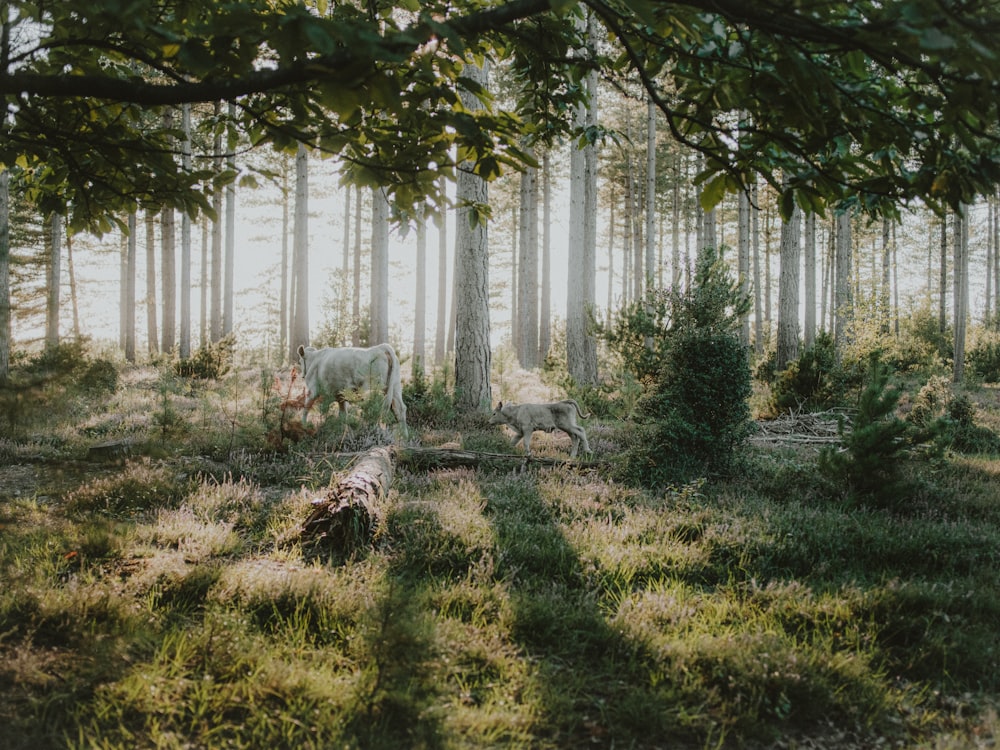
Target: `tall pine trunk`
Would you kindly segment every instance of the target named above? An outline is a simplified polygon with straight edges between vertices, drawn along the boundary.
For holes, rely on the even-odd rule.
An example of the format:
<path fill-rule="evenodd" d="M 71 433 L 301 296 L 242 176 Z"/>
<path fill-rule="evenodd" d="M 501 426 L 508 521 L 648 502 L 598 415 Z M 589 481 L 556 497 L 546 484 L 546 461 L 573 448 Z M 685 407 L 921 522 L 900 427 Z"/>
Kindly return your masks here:
<path fill-rule="evenodd" d="M 297 356 L 295 352 L 299 345 L 308 345 L 310 341 L 309 320 L 309 298 L 308 227 L 308 153 L 305 146 L 300 143 L 297 150 L 295 164 L 295 198 L 293 228 L 293 302 L 294 308 L 292 328 L 290 335 L 290 357 L 293 362 Z"/>
<path fill-rule="evenodd" d="M 782 221 L 780 247 L 779 291 L 776 355 L 776 371 L 783 371 L 790 363 L 798 358 L 799 328 L 799 291 L 801 244 L 801 210 L 796 204 L 789 219 Z"/>
<path fill-rule="evenodd" d="M 535 368 L 538 364 L 538 228 L 537 201 L 537 172 L 530 167 L 521 172 L 519 218 L 519 247 L 517 309 L 517 348 L 519 364 L 526 369 Z M 528 146 L 527 152 L 533 156 L 534 150 Z"/>
<path fill-rule="evenodd" d="M 12 332 L 10 294 L 10 233 L 9 218 L 10 214 L 9 185 L 9 171 L 5 168 L 0 168 L 0 385 L 6 382 L 9 376 L 11 341 Z"/>
<path fill-rule="evenodd" d="M 456 205 L 455 288 L 455 406 L 460 413 L 486 412 L 491 402 L 490 380 L 491 357 L 490 336 L 487 220 L 475 208 L 488 206 L 488 184 L 472 172 L 470 163 L 458 171 Z M 467 63 L 465 70 L 470 79 L 487 88 L 488 73 L 485 67 Z M 462 88 L 460 95 L 463 106 L 470 111 L 480 110 L 482 106 L 474 94 Z"/>
<path fill-rule="evenodd" d="M 191 310 L 192 281 L 191 276 L 192 254 L 191 221 L 190 217 L 185 210 L 181 216 L 181 264 L 179 356 L 182 360 L 191 356 L 191 331 L 192 327 Z M 182 147 L 182 167 L 187 172 L 191 171 L 192 163 L 191 122 L 190 117 L 191 111 L 189 103 L 182 106 L 182 130 L 184 134 L 184 141 Z"/>
<path fill-rule="evenodd" d="M 61 217 L 58 213 L 54 213 L 49 216 L 47 231 L 49 250 L 49 256 L 47 288 L 46 323 L 45 348 L 52 351 L 59 343 L 60 309 L 61 266 L 62 242 L 62 224 Z"/>
<path fill-rule="evenodd" d="M 388 343 L 389 249 L 389 205 L 384 188 L 372 188 L 372 236 L 370 287 L 370 322 L 369 345 Z"/>
<path fill-rule="evenodd" d="M 147 349 L 149 354 L 154 355 L 159 352 L 159 343 L 157 319 L 156 270 L 155 247 L 155 213 L 147 209 L 145 213 L 146 278 L 146 306 L 147 328 Z"/>

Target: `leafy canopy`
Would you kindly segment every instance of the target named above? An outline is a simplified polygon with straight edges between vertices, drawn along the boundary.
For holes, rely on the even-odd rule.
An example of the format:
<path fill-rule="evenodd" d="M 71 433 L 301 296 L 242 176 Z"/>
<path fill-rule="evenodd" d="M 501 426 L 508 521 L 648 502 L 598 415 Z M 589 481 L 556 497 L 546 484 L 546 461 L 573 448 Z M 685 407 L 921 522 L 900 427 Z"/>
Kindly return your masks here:
<path fill-rule="evenodd" d="M 104 229 L 113 214 L 142 205 L 172 205 L 187 211 L 210 211 L 205 191 L 236 176 L 211 169 L 210 136 L 224 130 L 229 142 L 291 149 L 300 141 L 351 164 L 347 180 L 388 187 L 400 208 L 435 194 L 436 177 L 453 175 L 468 159 L 486 179 L 532 161 L 521 148 L 524 137 L 549 141 L 572 135 L 569 113 L 583 98 L 582 77 L 595 66 L 609 77 L 638 79 L 663 112 L 676 138 L 705 154 L 702 201 L 707 207 L 744 185 L 754 171 L 783 190 L 785 211 L 795 202 L 814 211 L 849 200 L 872 212 L 895 210 L 900 202 L 921 198 L 940 208 L 970 201 L 1000 178 L 997 137 L 1000 67 L 995 50 L 1000 1 L 960 4 L 944 0 L 828 2 L 792 0 L 659 2 L 655 0 L 465 0 L 420 2 L 251 0 L 206 3 L 188 0 L 70 0 L 52 3 L 9 0 L 0 43 L 0 92 L 8 111 L 0 144 L 0 163 L 14 170 L 43 211 L 70 208 L 74 226 Z M 464 63 L 487 55 L 507 64 L 525 84 L 506 108 L 463 76 Z M 193 169 L 179 169 L 180 118 L 164 114 L 188 102 L 197 108 Z M 456 89 L 463 85 L 474 90 L 487 107 L 473 112 L 463 108 Z M 577 18 L 588 11 L 597 22 L 593 45 L 583 40 Z M 236 114 L 215 116 L 207 104 L 232 102 Z"/>

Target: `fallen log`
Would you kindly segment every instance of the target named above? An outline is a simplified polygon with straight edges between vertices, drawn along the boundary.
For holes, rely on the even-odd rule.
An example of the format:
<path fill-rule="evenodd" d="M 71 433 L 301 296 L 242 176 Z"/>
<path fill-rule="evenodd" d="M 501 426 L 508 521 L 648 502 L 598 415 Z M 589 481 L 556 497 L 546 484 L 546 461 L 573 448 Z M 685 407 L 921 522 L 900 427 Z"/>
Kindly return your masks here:
<path fill-rule="evenodd" d="M 389 445 L 375 448 L 360 456 L 350 469 L 324 497 L 313 501 L 313 511 L 303 524 L 301 537 L 304 542 L 323 545 L 341 553 L 348 554 L 371 543 L 379 518 L 378 506 L 388 493 L 394 473 L 394 461 L 393 450 Z"/>
<path fill-rule="evenodd" d="M 511 454 L 486 453 L 457 449 L 381 446 L 360 454 L 342 477 L 324 496 L 313 501 L 313 510 L 302 526 L 300 539 L 307 544 L 320 545 L 340 553 L 349 554 L 371 544 L 381 518 L 381 507 L 389 491 L 397 464 L 418 470 L 427 470 L 485 466 L 500 469 L 525 469 L 528 465 L 549 466 L 571 466 L 581 468 L 597 466 L 600 462 L 586 462 Z"/>

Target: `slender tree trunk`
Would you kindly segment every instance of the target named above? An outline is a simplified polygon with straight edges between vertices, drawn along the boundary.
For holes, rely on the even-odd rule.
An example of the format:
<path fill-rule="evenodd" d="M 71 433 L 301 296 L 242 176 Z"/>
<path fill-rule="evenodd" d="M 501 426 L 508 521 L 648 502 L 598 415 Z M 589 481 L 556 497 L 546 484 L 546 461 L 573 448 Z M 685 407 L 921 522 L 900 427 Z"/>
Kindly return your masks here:
<path fill-rule="evenodd" d="M 389 249 L 389 205 L 384 188 L 372 188 L 372 227 L 370 319 L 371 327 L 369 339 L 369 345 L 388 343 Z"/>
<path fill-rule="evenodd" d="M 455 407 L 461 413 L 485 412 L 489 410 L 491 401 L 490 378 L 491 359 L 489 303 L 489 266 L 487 220 L 473 212 L 476 206 L 487 206 L 489 200 L 487 183 L 466 166 L 458 172 L 455 261 L 456 265 L 455 282 Z M 470 63 L 465 69 L 469 77 L 484 88 L 488 86 L 488 70 Z M 482 109 L 478 99 L 469 91 L 462 89 L 460 95 L 463 106 L 470 111 Z"/>
<path fill-rule="evenodd" d="M 537 194 L 537 171 L 529 167 L 521 174 L 519 219 L 520 231 L 518 274 L 517 315 L 518 327 L 517 344 L 518 358 L 521 366 L 526 369 L 532 369 L 538 366 L 538 233 Z M 527 152 L 533 156 L 534 150 L 529 148 Z"/>
<path fill-rule="evenodd" d="M 519 353 L 519 324 L 518 320 L 519 304 L 518 261 L 519 244 L 518 239 L 519 233 L 518 206 L 511 206 L 510 226 L 513 228 L 511 242 L 511 277 L 510 281 L 511 299 L 511 330 L 510 337 L 512 349 L 515 353 Z"/>
<path fill-rule="evenodd" d="M 538 363 L 544 363 L 551 345 L 551 213 L 551 168 L 549 147 L 545 146 L 542 164 L 542 187 L 543 209 L 541 263 L 541 294 L 539 316 L 539 346 Z"/>
<path fill-rule="evenodd" d="M 231 181 L 225 186 L 225 271 L 223 297 L 224 301 L 223 310 L 223 335 L 227 336 L 233 332 L 234 322 L 234 279 L 235 257 L 235 182 Z M 235 136 L 230 135 L 227 142 L 226 164 L 229 171 L 235 173 L 236 169 L 235 152 Z M 234 103 L 230 102 L 228 106 L 228 115 L 230 122 L 234 122 L 236 112 Z"/>
<path fill-rule="evenodd" d="M 79 316 L 78 293 L 72 248 L 72 240 L 68 231 L 68 227 L 64 227 L 66 242 L 68 279 L 70 290 L 70 298 L 73 322 L 73 328 L 74 340 L 80 341 L 81 336 L 81 330 Z"/>
<path fill-rule="evenodd" d="M 10 284 L 10 233 L 9 218 L 10 214 L 9 185 L 9 172 L 4 168 L 0 168 L 0 385 L 4 384 L 9 378 L 12 328 L 11 319 Z"/>
<path fill-rule="evenodd" d="M 124 305 L 125 318 L 124 349 L 126 361 L 132 363 L 136 362 L 136 324 L 135 309 L 136 297 L 137 225 L 137 217 L 133 211 L 128 218 L 128 238 L 127 238 L 124 275 L 125 279 L 125 294 Z"/>
<path fill-rule="evenodd" d="M 674 155 L 674 170 L 672 192 L 673 201 L 672 210 L 672 227 L 671 232 L 672 236 L 671 259 L 671 288 L 676 291 L 679 287 L 681 276 L 680 244 L 681 224 L 681 184 L 682 158 L 678 150 Z"/>
<path fill-rule="evenodd" d="M 746 295 L 749 290 L 750 264 L 750 234 L 751 230 L 750 199 L 747 191 L 741 191 L 738 198 L 737 238 L 738 256 L 738 277 L 739 291 L 741 295 Z M 749 346 L 750 340 L 749 309 L 741 316 L 740 323 L 739 340 L 745 346 Z"/>
<path fill-rule="evenodd" d="M 961 383 L 964 379 L 969 287 L 968 279 L 969 261 L 969 248 L 968 244 L 969 220 L 967 207 L 963 205 L 954 217 L 954 366 L 953 379 L 955 383 Z"/>
<path fill-rule="evenodd" d="M 890 224 L 888 219 L 883 216 L 882 223 L 881 266 L 881 280 L 879 286 L 879 323 L 880 331 L 884 334 L 889 334 L 891 323 L 891 265 Z"/>
<path fill-rule="evenodd" d="M 427 304 L 426 293 L 427 269 L 427 240 L 425 208 L 422 204 L 418 209 L 416 235 L 416 297 L 415 302 L 412 371 L 414 377 L 422 374 L 425 370 L 426 326 L 426 308 Z"/>
<path fill-rule="evenodd" d="M 805 217 L 803 248 L 804 256 L 804 300 L 805 304 L 804 319 L 803 344 L 806 349 L 811 348 L 815 342 L 816 328 L 817 299 L 816 294 L 816 252 L 817 248 L 816 227 L 816 215 L 810 211 Z"/>
<path fill-rule="evenodd" d="M 192 326 L 191 309 L 192 282 L 191 277 L 192 251 L 191 224 L 190 217 L 185 210 L 181 215 L 181 264 L 179 358 L 186 359 L 191 356 L 191 330 Z M 190 117 L 191 111 L 190 104 L 184 104 L 182 108 L 182 127 L 184 138 L 182 149 L 182 167 L 186 172 L 190 172 L 192 165 L 191 122 Z"/>
<path fill-rule="evenodd" d="M 213 208 L 215 215 L 212 225 L 212 254 L 210 334 L 212 343 L 218 342 L 223 337 L 223 236 L 223 192 L 221 186 L 215 186 L 213 193 Z M 222 171 L 223 159 L 221 133 L 216 132 L 213 145 L 213 160 L 217 174 Z M 221 112 L 221 103 L 215 102 L 215 119 L 219 119 Z"/>
<path fill-rule="evenodd" d="M 987 196 L 987 234 L 986 257 L 986 279 L 984 309 L 984 323 L 988 328 L 991 324 L 992 318 L 992 286 L 993 236 L 994 208 L 991 196 Z"/>
<path fill-rule="evenodd" d="M 124 352 L 126 348 L 127 309 L 127 297 L 128 249 L 129 235 L 127 231 L 122 231 L 120 235 L 119 258 L 119 348 Z"/>
<path fill-rule="evenodd" d="M 948 270 L 948 249 L 947 220 L 946 216 L 942 216 L 940 226 L 940 240 L 939 251 L 940 255 L 939 292 L 939 333 L 944 335 L 947 329 L 947 292 Z"/>
<path fill-rule="evenodd" d="M 157 322 L 156 275 L 155 240 L 155 213 L 146 209 L 145 216 L 146 277 L 146 306 L 147 328 L 147 349 L 150 355 L 154 355 L 159 352 L 159 340 Z"/>
<path fill-rule="evenodd" d="M 308 153 L 304 145 L 300 144 L 297 151 L 295 165 L 295 201 L 293 231 L 293 257 L 294 309 L 292 329 L 290 339 L 290 356 L 293 362 L 297 356 L 295 352 L 299 345 L 308 345 L 310 341 L 309 318 L 309 293 L 308 232 Z"/>
<path fill-rule="evenodd" d="M 209 341 L 209 300 L 212 274 L 210 253 L 211 249 L 211 239 L 210 222 L 207 216 L 203 216 L 201 223 L 200 313 L 199 342 L 200 347 L 206 347 Z"/>
<path fill-rule="evenodd" d="M 836 215 L 835 299 L 833 313 L 835 317 L 834 337 L 837 360 L 842 356 L 848 340 L 849 328 L 853 312 L 853 297 L 851 287 L 851 217 L 849 211 L 842 211 Z"/>
<path fill-rule="evenodd" d="M 608 270 L 608 277 L 605 322 L 610 325 L 614 303 L 613 294 L 615 274 L 614 269 L 615 242 L 616 236 L 616 216 L 617 194 L 616 185 L 612 184 L 609 197 L 608 242 L 607 254 Z"/>
<path fill-rule="evenodd" d="M 290 339 L 290 321 L 292 314 L 291 301 L 290 250 L 289 246 L 290 228 L 290 213 L 289 160 L 286 154 L 281 156 L 281 189 L 282 211 L 281 239 L 280 276 L 279 307 L 279 348 L 282 362 L 295 361 L 295 354 Z"/>
<path fill-rule="evenodd" d="M 345 188 L 345 199 L 343 219 L 342 252 L 338 307 L 339 328 L 342 333 L 345 345 L 349 344 L 355 323 L 351 314 L 351 239 L 352 203 L 352 187 L 348 184 Z"/>
<path fill-rule="evenodd" d="M 362 247 L 361 233 L 363 208 L 362 189 L 359 184 L 356 189 L 354 256 L 354 277 L 352 301 L 352 318 L 353 322 L 352 341 L 352 346 L 361 346 L 370 334 L 370 329 L 362 332 L 360 311 L 361 307 L 361 281 Z"/>
<path fill-rule="evenodd" d="M 646 152 L 645 245 L 645 263 L 644 272 L 646 289 L 651 289 L 655 283 L 656 267 L 655 258 L 656 236 L 656 227 L 655 223 L 656 211 L 656 120 L 657 108 L 651 97 L 647 97 Z"/>
<path fill-rule="evenodd" d="M 751 220 L 753 267 L 754 306 L 754 342 L 755 352 L 758 357 L 762 356 L 764 352 L 763 315 L 763 304 L 761 282 L 761 264 L 758 191 L 755 180 L 750 187 Z"/>
<path fill-rule="evenodd" d="M 49 258 L 47 288 L 46 327 L 45 346 L 47 350 L 51 350 L 59 345 L 61 268 L 62 240 L 62 223 L 61 216 L 57 213 L 52 213 L 49 218 L 47 234 L 49 238 Z"/>
<path fill-rule="evenodd" d="M 442 209 L 436 220 L 438 235 L 438 301 L 436 314 L 435 363 L 439 368 L 444 364 L 447 350 L 446 341 L 446 334 L 448 326 L 448 259 L 447 236 L 447 222 L 445 213 Z M 442 178 L 439 183 L 440 191 L 443 197 L 447 191 L 445 183 Z"/>
<path fill-rule="evenodd" d="M 161 210 L 161 287 L 162 291 L 161 336 L 161 348 L 164 353 L 171 354 L 176 344 L 176 320 L 177 316 L 176 305 L 177 292 L 176 263 L 175 211 L 173 207 L 164 205 Z M 174 128 L 174 110 L 169 108 L 165 111 L 163 121 L 166 128 Z"/>
<path fill-rule="evenodd" d="M 780 248 L 779 293 L 779 303 L 776 354 L 776 370 L 781 371 L 785 370 L 791 362 L 798 359 L 799 329 L 799 291 L 801 244 L 801 210 L 796 204 L 788 220 L 782 222 Z"/>

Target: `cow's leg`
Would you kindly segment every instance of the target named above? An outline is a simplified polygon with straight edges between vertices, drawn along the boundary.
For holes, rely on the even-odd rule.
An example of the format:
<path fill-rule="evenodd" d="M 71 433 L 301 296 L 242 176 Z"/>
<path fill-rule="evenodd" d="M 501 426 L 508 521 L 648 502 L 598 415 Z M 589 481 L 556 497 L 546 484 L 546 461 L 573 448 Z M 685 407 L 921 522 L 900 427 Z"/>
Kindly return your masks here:
<path fill-rule="evenodd" d="M 337 396 L 338 411 L 338 416 L 342 417 L 346 415 L 347 403 L 345 399 L 341 396 Z"/>
<path fill-rule="evenodd" d="M 513 429 L 515 433 L 511 443 L 512 448 L 516 448 L 517 444 L 522 440 L 524 435 L 521 431 L 516 428 Z"/>
<path fill-rule="evenodd" d="M 529 429 L 523 433 L 523 443 L 526 455 L 530 456 L 531 454 L 530 444 L 532 433 L 533 432 Z"/>
<path fill-rule="evenodd" d="M 592 449 L 590 448 L 587 436 L 583 427 L 577 426 L 576 428 L 578 432 L 578 443 L 582 444 L 583 451 L 588 454 L 592 453 Z"/>
<path fill-rule="evenodd" d="M 304 403 L 302 417 L 302 425 L 306 427 L 308 414 L 310 410 L 319 397 L 318 396 L 310 396 L 307 390 L 305 402 Z"/>
<path fill-rule="evenodd" d="M 566 433 L 571 439 L 571 445 L 570 458 L 574 458 L 577 456 L 579 444 L 579 437 L 575 432 L 571 432 L 567 431 Z"/>

